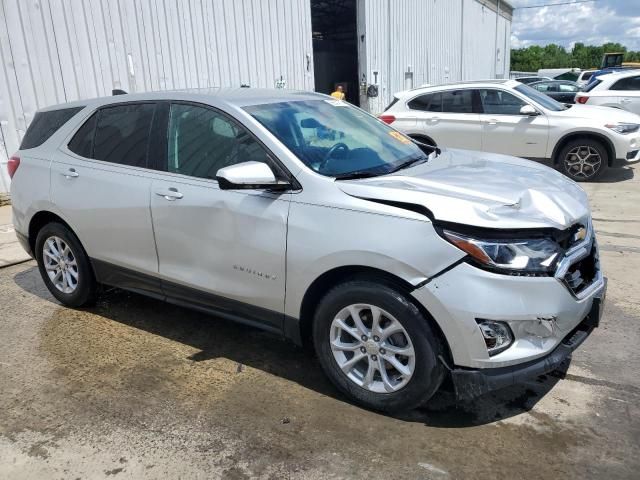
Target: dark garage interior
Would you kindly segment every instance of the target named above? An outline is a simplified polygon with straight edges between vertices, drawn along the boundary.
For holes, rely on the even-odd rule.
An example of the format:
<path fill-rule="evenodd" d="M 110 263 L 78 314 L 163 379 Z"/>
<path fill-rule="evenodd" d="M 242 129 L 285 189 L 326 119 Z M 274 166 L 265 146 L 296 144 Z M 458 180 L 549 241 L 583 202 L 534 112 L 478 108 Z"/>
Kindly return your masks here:
<path fill-rule="evenodd" d="M 328 94 L 334 91 L 337 85 L 342 85 L 346 94 L 346 100 L 355 105 L 359 105 L 358 76 L 357 28 L 356 0 L 311 0 L 311 8 L 313 41 L 315 84 L 315 91 Z"/>

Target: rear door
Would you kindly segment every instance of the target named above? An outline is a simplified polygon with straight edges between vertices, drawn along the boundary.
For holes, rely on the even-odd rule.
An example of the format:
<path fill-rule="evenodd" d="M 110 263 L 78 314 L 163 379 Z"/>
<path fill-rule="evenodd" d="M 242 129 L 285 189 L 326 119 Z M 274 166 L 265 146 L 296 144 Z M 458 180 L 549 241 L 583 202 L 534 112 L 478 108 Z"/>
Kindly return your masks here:
<path fill-rule="evenodd" d="M 507 154 L 527 158 L 545 158 L 549 131 L 548 118 L 542 113 L 537 116 L 520 115 L 520 108 L 527 104 L 523 99 L 503 89 L 489 88 L 478 90 L 482 112 L 480 116 L 482 120 L 482 150 L 488 152 Z"/>
<path fill-rule="evenodd" d="M 481 150 L 481 140 L 482 134 L 480 120 L 480 116 L 474 112 L 473 99 L 473 92 L 470 88 L 435 92 L 416 97 L 408 102 L 409 109 L 415 114 L 416 122 L 416 131 L 423 133 L 433 139 L 439 146 L 477 150 Z"/>
<path fill-rule="evenodd" d="M 624 78 L 619 80 L 613 84 L 610 90 L 618 97 L 618 102 L 622 108 L 637 114 L 640 114 L 640 75 L 636 75 L 636 76 Z"/>
<path fill-rule="evenodd" d="M 74 134 L 69 142 L 54 153 L 51 166 L 51 194 L 53 202 L 79 237 L 88 254 L 95 262 L 96 268 L 116 266 L 145 273 L 157 275 L 157 260 L 149 207 L 151 181 L 148 170 L 150 137 L 156 104 L 152 102 L 120 104 L 102 108 L 91 115 Z"/>
<path fill-rule="evenodd" d="M 279 330 L 282 326 L 284 306 L 286 235 L 290 193 L 271 193 L 261 190 L 221 190 L 215 177 L 219 168 L 247 161 L 266 162 L 276 173 L 279 169 L 267 150 L 244 127 L 221 111 L 200 104 L 174 103 L 170 107 L 164 172 L 159 172 L 151 187 L 151 208 L 161 276 L 165 281 L 163 287 L 166 294 L 176 299 L 228 311 Z"/>

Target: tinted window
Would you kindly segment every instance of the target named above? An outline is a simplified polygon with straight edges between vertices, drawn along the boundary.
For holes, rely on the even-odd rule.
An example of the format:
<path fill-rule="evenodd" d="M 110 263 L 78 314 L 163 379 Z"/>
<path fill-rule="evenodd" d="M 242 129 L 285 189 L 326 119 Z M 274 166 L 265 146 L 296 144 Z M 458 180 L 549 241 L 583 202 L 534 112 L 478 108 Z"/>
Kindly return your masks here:
<path fill-rule="evenodd" d="M 633 90 L 640 90 L 640 75 L 635 77 L 630 77 L 618 80 L 611 88 L 611 90 L 622 90 L 626 91 Z"/>
<path fill-rule="evenodd" d="M 168 154 L 168 171 L 196 177 L 214 179 L 219 169 L 242 162 L 253 161 L 270 163 L 266 152 L 258 142 L 252 138 L 246 130 L 222 114 L 209 108 L 180 104 L 172 104 L 169 119 Z"/>
<path fill-rule="evenodd" d="M 576 92 L 578 91 L 578 87 L 570 84 L 560 84 L 559 87 L 559 91 L 562 92 Z"/>
<path fill-rule="evenodd" d="M 429 109 L 429 105 L 434 95 L 428 94 L 429 95 L 424 95 L 417 97 L 412 100 L 407 104 L 410 109 L 428 111 Z M 438 97 L 439 100 L 439 94 Z"/>
<path fill-rule="evenodd" d="M 484 90 L 480 90 L 480 97 L 483 108 L 483 112 L 486 114 L 502 114 L 519 115 L 521 107 L 525 105 L 525 102 L 517 97 L 505 91 L 499 90 L 488 89 Z"/>
<path fill-rule="evenodd" d="M 533 100 L 538 104 L 547 109 L 554 111 L 559 111 L 566 110 L 566 106 L 556 101 L 550 97 L 532 88 L 527 85 L 519 85 L 514 89 L 518 92 Z"/>
<path fill-rule="evenodd" d="M 584 81 L 586 81 L 590 79 L 594 72 L 584 72 L 581 78 Z"/>
<path fill-rule="evenodd" d="M 555 79 L 560 80 L 567 80 L 574 81 L 578 79 L 579 74 L 575 72 L 567 72 L 562 74 L 555 77 Z"/>
<path fill-rule="evenodd" d="M 141 167 L 145 167 L 147 163 L 147 150 L 155 104 L 129 104 L 101 109 L 98 113 L 96 133 L 95 132 L 92 158 L 109 162 Z"/>
<path fill-rule="evenodd" d="M 85 158 L 92 158 L 93 152 L 93 142 L 97 117 L 99 113 L 95 113 L 84 123 L 76 133 L 68 145 L 69 150 Z"/>
<path fill-rule="evenodd" d="M 456 91 L 450 91 L 442 92 L 442 112 L 447 113 L 472 113 L 473 108 L 472 101 L 472 90 L 458 90 Z"/>
<path fill-rule="evenodd" d="M 26 132 L 20 147 L 21 150 L 38 147 L 48 139 L 74 115 L 85 107 L 75 107 L 36 113 L 34 118 Z"/>

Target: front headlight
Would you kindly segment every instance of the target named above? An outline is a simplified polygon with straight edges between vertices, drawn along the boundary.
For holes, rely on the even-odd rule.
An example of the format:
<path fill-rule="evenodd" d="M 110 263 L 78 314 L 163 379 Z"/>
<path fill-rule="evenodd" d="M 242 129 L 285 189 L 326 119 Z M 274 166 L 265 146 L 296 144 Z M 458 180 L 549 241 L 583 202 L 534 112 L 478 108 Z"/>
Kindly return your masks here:
<path fill-rule="evenodd" d="M 554 241 L 546 238 L 526 239 L 487 239 L 475 238 L 447 230 L 442 230 L 444 237 L 453 244 L 468 254 L 481 266 L 493 270 L 505 271 L 507 273 L 514 273 L 551 274 L 555 269 L 556 264 L 562 252 L 562 247 Z"/>
<path fill-rule="evenodd" d="M 617 123 L 613 124 L 607 124 L 604 126 L 618 133 L 623 134 L 628 134 L 637 132 L 640 128 L 640 124 L 626 123 Z"/>

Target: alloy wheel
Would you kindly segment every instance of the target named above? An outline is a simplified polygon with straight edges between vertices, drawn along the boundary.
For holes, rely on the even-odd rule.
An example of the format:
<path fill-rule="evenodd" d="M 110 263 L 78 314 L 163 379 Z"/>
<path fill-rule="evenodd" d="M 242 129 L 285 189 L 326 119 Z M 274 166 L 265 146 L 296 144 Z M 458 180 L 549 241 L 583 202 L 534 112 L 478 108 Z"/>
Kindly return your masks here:
<path fill-rule="evenodd" d="M 347 377 L 358 386 L 375 393 L 393 393 L 407 385 L 415 370 L 415 351 L 408 333 L 396 318 L 380 308 L 369 304 L 353 304 L 342 309 L 335 317 L 331 324 L 330 335 L 331 350 L 338 366 Z"/>
<path fill-rule="evenodd" d="M 565 158 L 565 167 L 567 172 L 571 175 L 577 178 L 588 179 L 595 176 L 600 169 L 602 164 L 602 160 L 600 155 L 596 149 L 590 146 L 578 146 L 569 151 Z"/>
<path fill-rule="evenodd" d="M 69 245 L 62 239 L 56 236 L 51 236 L 46 239 L 43 245 L 43 257 L 44 267 L 47 274 L 53 285 L 60 291 L 66 294 L 71 294 L 78 288 L 79 272 L 76 258 Z"/>

